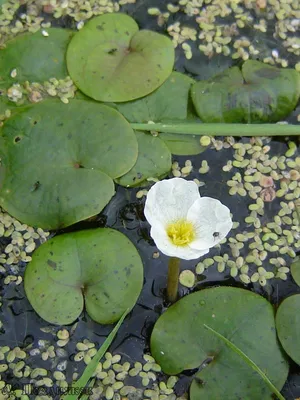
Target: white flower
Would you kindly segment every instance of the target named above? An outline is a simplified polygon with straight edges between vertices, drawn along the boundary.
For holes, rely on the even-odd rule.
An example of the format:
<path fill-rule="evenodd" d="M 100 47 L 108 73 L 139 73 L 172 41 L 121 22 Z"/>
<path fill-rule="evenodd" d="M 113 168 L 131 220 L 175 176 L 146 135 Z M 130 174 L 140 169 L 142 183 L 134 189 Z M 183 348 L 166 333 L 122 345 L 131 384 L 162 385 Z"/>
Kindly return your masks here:
<path fill-rule="evenodd" d="M 183 259 L 196 259 L 203 255 L 208 253 L 210 248 L 214 246 L 222 240 L 228 233 L 232 227 L 232 221 L 230 215 L 230 210 L 218 200 L 208 197 L 201 197 L 196 183 L 180 178 L 174 178 L 167 180 L 163 180 L 154 184 L 148 192 L 144 212 L 146 218 L 151 225 L 151 229 L 150 233 L 155 242 L 158 249 L 166 255 Z"/>

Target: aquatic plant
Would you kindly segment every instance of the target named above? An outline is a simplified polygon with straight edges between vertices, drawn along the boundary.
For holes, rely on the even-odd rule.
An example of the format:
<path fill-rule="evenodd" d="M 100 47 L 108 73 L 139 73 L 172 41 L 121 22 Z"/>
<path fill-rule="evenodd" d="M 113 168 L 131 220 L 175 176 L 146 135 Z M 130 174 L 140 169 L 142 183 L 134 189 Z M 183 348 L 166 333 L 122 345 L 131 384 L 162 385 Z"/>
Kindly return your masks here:
<path fill-rule="evenodd" d="M 117 333 L 128 313 L 130 309 L 126 309 L 120 318 L 116 325 L 106 339 L 97 352 L 94 356 L 92 360 L 86 367 L 83 373 L 79 379 L 75 382 L 72 385 L 67 392 L 67 394 L 61 397 L 61 400 L 75 400 L 80 397 L 81 393 L 76 394 L 76 389 L 81 388 L 83 393 L 84 391 L 95 372 L 100 361 L 108 349 L 115 337 Z M 87 396 L 88 399 L 88 393 Z"/>
<path fill-rule="evenodd" d="M 163 371 L 168 374 L 178 374 L 182 371 L 197 369 L 194 373 L 190 389 L 190 400 L 221 398 L 246 398 L 266 400 L 271 398 L 272 390 L 261 377 L 258 373 L 253 370 L 244 359 L 229 347 L 224 341 L 204 326 L 207 325 L 227 339 L 237 347 L 259 367 L 278 390 L 284 385 L 288 372 L 288 364 L 277 341 L 273 308 L 267 300 L 257 294 L 241 289 L 229 287 L 217 287 L 202 290 L 184 297 L 172 306 L 159 318 L 154 327 L 151 337 L 151 351 L 155 359 L 161 366 Z"/>
<path fill-rule="evenodd" d="M 16 2 L 8 2 L 2 9 L 0 42 L 17 33 L 40 28 L 38 9 L 75 20 L 78 33 L 51 27 L 45 20 L 39 32 L 22 34 L 9 40 L 0 52 L 0 123 L 3 127 L 0 137 L 0 204 L 18 219 L 34 225 L 34 229 L 0 210 L 0 236 L 3 241 L 3 252 L 0 256 L 0 271 L 4 276 L 4 289 L 22 291 L 22 263 L 30 262 L 25 273 L 25 291 L 35 311 L 51 323 L 71 323 L 81 312 L 85 300 L 87 315 L 101 323 L 117 321 L 126 305 L 132 309 L 142 286 L 142 263 L 133 246 L 125 237 L 110 229 L 61 234 L 34 251 L 49 234 L 36 226 L 52 229 L 64 227 L 98 214 L 108 204 L 101 218 L 115 210 L 114 183 L 126 187 L 140 186 L 139 191 L 118 189 L 137 198 L 139 228 L 143 233 L 141 252 L 150 250 L 148 232 L 142 211 L 148 185 L 170 175 L 191 179 L 200 187 L 211 182 L 213 168 L 207 154 L 219 159 L 218 150 L 229 148 L 230 157 L 223 167 L 227 182 L 222 188 L 236 201 L 245 204 L 246 216 L 235 215 L 231 234 L 218 245 L 219 229 L 209 233 L 208 238 L 215 238 L 211 257 L 202 258 L 180 274 L 180 295 L 202 288 L 200 283 L 209 268 L 238 280 L 241 285 L 253 284 L 255 290 L 269 290 L 275 279 L 285 281 L 288 277 L 290 263 L 300 246 L 297 204 L 299 195 L 299 162 L 296 141 L 289 141 L 285 155 L 276 156 L 277 148 L 265 138 L 240 139 L 240 136 L 299 135 L 299 125 L 266 123 L 284 119 L 293 109 L 299 98 L 299 62 L 293 71 L 286 68 L 290 61 L 280 58 L 277 49 L 263 63 L 247 59 L 258 55 L 259 41 L 234 38 L 235 33 L 226 34 L 221 21 L 229 10 L 239 28 L 252 21 L 249 13 L 242 15 L 244 4 L 220 6 L 214 1 L 207 5 L 207 15 L 191 1 L 183 0 L 177 5 L 168 4 L 166 13 L 155 7 L 147 11 L 162 25 L 178 11 L 194 17 L 201 29 L 200 33 L 177 22 L 169 26 L 163 35 L 148 31 L 139 31 L 136 22 L 126 15 L 111 13 L 127 2 L 86 2 L 87 8 L 83 13 L 79 1 L 42 5 L 30 0 L 27 14 L 20 14 Z M 179 316 L 175 312 L 166 325 L 173 335 L 178 332 L 179 346 L 165 335 L 157 360 L 165 368 L 164 361 L 169 358 L 172 368 L 177 367 L 176 350 L 200 355 L 204 349 L 215 350 L 205 360 L 192 379 L 191 398 L 213 398 L 216 382 L 223 384 L 228 372 L 229 378 L 224 387 L 231 398 L 248 396 L 269 399 L 272 391 L 278 396 L 288 369 L 276 344 L 271 306 L 258 296 L 250 298 L 249 292 L 223 288 L 224 298 L 212 289 L 201 291 L 201 301 L 198 305 L 187 296 L 178 302 Z M 178 378 L 159 376 L 159 384 L 154 383 L 161 368 L 149 353 L 142 356 L 148 363 L 120 363 L 121 355 L 106 353 L 104 363 L 98 362 L 95 344 L 90 342 L 90 332 L 76 344 L 74 362 L 91 366 L 83 377 L 93 389 L 91 400 L 101 397 L 117 400 L 122 396 L 146 397 L 155 400 L 176 400 L 177 390 L 173 390 Z M 1 369 L 0 387 L 12 396 L 28 398 L 5 381 L 30 377 L 32 387 L 67 387 L 70 379 L 66 370 L 67 360 L 57 363 L 57 357 L 65 353 L 69 364 L 75 326 L 70 328 L 44 327 L 42 332 L 55 334 L 54 346 L 41 339 L 34 349 L 0 347 Z M 280 341 L 287 354 L 299 364 L 299 353 L 292 348 L 298 343 L 297 297 L 293 296 L 281 303 L 276 319 L 276 327 Z M 194 42 L 200 37 L 199 53 L 231 55 L 233 59 L 240 58 L 245 64 L 225 70 L 231 61 L 202 63 L 197 82 L 185 75 L 173 71 L 174 46 L 190 61 L 195 53 Z M 299 47 L 292 37 L 296 16 L 295 4 L 278 2 L 275 21 L 276 31 L 291 54 L 299 54 Z M 168 232 L 180 249 L 192 236 L 189 224 L 180 222 L 171 226 Z M 168 291 L 173 286 L 173 302 L 177 295 L 179 258 L 170 257 Z M 48 358 L 55 370 L 40 368 L 28 358 L 32 351 L 43 364 Z M 164 267 L 165 258 L 156 250 L 150 263 L 152 271 L 157 266 Z M 196 160 L 172 160 L 172 154 L 198 155 L 207 148 L 211 148 Z M 137 389 L 124 381 L 136 376 L 147 390 Z M 299 265 L 296 260 L 290 270 L 299 285 Z M 260 1 L 254 3 L 269 16 L 271 6 Z M 251 356 L 257 367 L 254 373 L 243 361 Z M 153 332 L 153 339 L 162 320 L 171 314 L 172 306 L 160 318 Z M 278 215 L 269 220 L 268 207 L 279 207 Z M 130 46 L 141 40 L 152 53 Z M 254 30 L 263 31 L 265 21 L 262 15 Z M 98 16 L 85 24 L 85 20 L 105 11 L 112 14 Z M 83 312 L 79 323 L 92 322 Z M 181 349 L 187 337 L 192 349 Z M 279 69 L 265 65 L 272 62 L 283 67 Z M 203 302 L 204 294 L 209 299 L 210 309 Z M 122 279 L 112 276 L 120 268 Z M 166 65 L 157 64 L 158 57 L 163 48 L 160 58 Z M 8 323 L 4 319 L 0 326 L 3 331 Z M 231 391 L 241 383 L 240 393 Z M 223 139 L 208 136 L 231 135 Z M 134 258 L 134 267 L 129 263 L 130 255 Z M 132 223 L 119 218 L 124 226 Z M 187 335 L 180 330 L 191 327 Z M 183 67 L 190 72 L 191 62 Z M 182 370 L 191 367 L 188 363 L 182 366 Z M 187 307 L 179 305 L 185 298 Z M 130 26 L 130 33 L 121 30 Z M 235 354 L 230 355 L 224 344 Z M 216 77 L 211 71 L 221 71 Z M 77 372 L 71 378 L 76 383 Z M 103 106 L 99 101 L 110 101 Z M 111 70 L 117 78 L 111 79 Z M 206 17 L 213 19 L 208 25 Z M 30 311 L 32 318 L 39 317 Z M 138 59 L 143 54 L 146 61 Z M 199 368 L 200 357 L 195 364 Z"/>
<path fill-rule="evenodd" d="M 208 253 L 210 248 L 214 246 L 224 239 L 232 227 L 232 222 L 229 209 L 218 200 L 208 197 L 200 197 L 199 189 L 196 183 L 192 181 L 188 181 L 181 178 L 175 178 L 167 180 L 163 180 L 154 184 L 148 192 L 144 210 L 145 216 L 151 226 L 150 233 L 155 242 L 158 249 L 166 255 L 171 257 L 169 265 L 167 293 L 169 301 L 174 302 L 177 296 L 178 279 L 179 271 L 179 259 L 197 259 Z"/>
<path fill-rule="evenodd" d="M 181 178 L 173 178 L 155 183 L 148 192 L 144 210 L 145 216 L 151 226 L 150 233 L 158 248 L 165 254 L 171 257 L 176 257 L 187 260 L 196 259 L 208 253 L 210 248 L 214 246 L 224 239 L 232 227 L 232 222 L 229 209 L 218 200 L 208 197 L 201 197 L 199 191 L 197 184 L 193 181 L 188 181 Z"/>
<path fill-rule="evenodd" d="M 107 228 L 99 228 L 60 235 L 51 239 L 39 247 L 33 255 L 32 260 L 26 268 L 24 280 L 24 286 L 26 295 L 33 308 L 42 318 L 51 323 L 60 325 L 73 323 L 82 312 L 84 307 L 91 318 L 99 323 L 110 324 L 118 320 L 126 309 L 131 309 L 135 304 L 143 285 L 143 265 L 140 257 L 134 245 L 121 233 L 115 230 Z"/>
<path fill-rule="evenodd" d="M 120 13 L 99 15 L 86 24 L 73 38 L 70 42 L 66 55 L 68 70 L 73 80 L 83 93 L 96 100 L 109 102 L 124 102 L 145 96 L 160 86 L 172 72 L 174 61 L 174 48 L 170 39 L 164 35 L 148 30 L 139 30 L 137 23 L 130 16 Z"/>
<path fill-rule="evenodd" d="M 299 334 L 300 320 L 299 316 L 300 298 L 300 294 L 295 294 L 288 297 L 283 300 L 278 309 L 276 315 L 276 326 L 278 337 L 283 348 L 290 358 L 299 365 L 300 363 L 300 356 L 299 345 L 300 339 Z"/>
<path fill-rule="evenodd" d="M 0 140 L 1 144 L 0 153 L 2 161 L 0 172 L 1 179 L 0 202 L 1 206 L 23 222 L 47 229 L 55 229 L 64 227 L 90 217 L 101 211 L 115 193 L 113 179 L 122 176 L 132 168 L 137 158 L 138 146 L 136 136 L 129 124 L 118 111 L 104 105 L 78 100 L 66 105 L 57 100 L 49 99 L 18 112 L 6 121 L 1 131 Z"/>

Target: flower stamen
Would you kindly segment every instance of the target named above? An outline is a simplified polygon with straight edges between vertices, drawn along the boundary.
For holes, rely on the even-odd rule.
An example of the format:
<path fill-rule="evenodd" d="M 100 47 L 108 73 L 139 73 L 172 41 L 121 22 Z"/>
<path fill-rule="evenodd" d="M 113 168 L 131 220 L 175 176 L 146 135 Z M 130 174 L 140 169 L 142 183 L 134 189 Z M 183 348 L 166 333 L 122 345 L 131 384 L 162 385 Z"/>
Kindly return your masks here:
<path fill-rule="evenodd" d="M 195 232 L 193 224 L 191 222 L 184 220 L 180 220 L 176 222 L 169 224 L 166 229 L 167 234 L 173 244 L 177 246 L 186 246 L 192 242 L 194 240 L 195 236 Z"/>

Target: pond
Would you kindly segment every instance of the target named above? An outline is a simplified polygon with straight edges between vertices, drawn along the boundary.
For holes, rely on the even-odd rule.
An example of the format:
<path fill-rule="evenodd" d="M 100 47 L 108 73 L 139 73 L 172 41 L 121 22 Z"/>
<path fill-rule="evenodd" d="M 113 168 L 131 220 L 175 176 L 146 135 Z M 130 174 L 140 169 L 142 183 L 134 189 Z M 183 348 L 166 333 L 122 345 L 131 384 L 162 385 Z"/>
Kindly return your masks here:
<path fill-rule="evenodd" d="M 129 312 L 105 355 L 94 371 L 84 398 L 113 400 L 130 399 L 174 400 L 229 399 L 258 400 L 276 398 L 295 400 L 300 397 L 300 371 L 298 297 L 294 296 L 289 303 L 284 300 L 300 293 L 299 263 L 300 233 L 300 160 L 298 127 L 300 123 L 299 0 L 272 1 L 184 0 L 175 1 L 135 0 L 57 0 L 1 1 L 0 26 L 0 118 L 0 399 L 60 399 L 67 387 L 83 388 L 76 383 L 127 307 Z M 165 255 L 144 212 L 148 193 L 160 180 L 190 180 L 202 197 L 217 199 L 231 211 L 232 226 L 227 230 L 213 221 L 214 203 L 207 207 L 207 246 L 203 255 L 181 259 L 177 302 L 172 306 L 167 294 L 168 269 L 176 254 Z M 116 68 L 110 57 L 118 57 L 126 42 L 123 34 L 140 35 L 139 30 L 150 30 L 140 39 L 145 49 L 142 62 L 130 49 L 132 59 L 124 66 L 123 52 Z M 208 132 L 189 132 L 188 123 L 196 129 L 203 122 L 220 124 L 215 136 Z M 111 27 L 103 42 L 98 42 L 106 23 Z M 242 351 L 256 364 L 250 367 L 238 350 Z M 189 200 L 187 188 L 181 200 L 182 209 Z M 253 134 L 243 134 L 243 125 L 253 127 Z M 115 20 L 96 20 L 110 15 Z M 184 123 L 183 132 L 173 128 Z M 152 36 L 153 32 L 162 34 L 163 39 Z M 219 105 L 220 94 L 226 101 Z M 99 129 L 103 136 L 94 138 Z M 257 366 L 266 379 L 257 373 Z M 120 64 L 126 72 L 123 78 Z"/>

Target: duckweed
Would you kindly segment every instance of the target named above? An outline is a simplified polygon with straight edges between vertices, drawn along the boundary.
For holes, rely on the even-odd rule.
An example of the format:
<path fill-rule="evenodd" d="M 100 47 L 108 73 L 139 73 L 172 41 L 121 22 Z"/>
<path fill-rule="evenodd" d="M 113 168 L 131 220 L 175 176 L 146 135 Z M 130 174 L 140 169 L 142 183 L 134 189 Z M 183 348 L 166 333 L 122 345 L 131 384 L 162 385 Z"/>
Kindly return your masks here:
<path fill-rule="evenodd" d="M 179 277 L 179 281 L 181 284 L 182 285 L 188 288 L 192 288 L 194 286 L 195 282 L 195 276 L 193 272 L 189 270 L 186 270 L 181 272 Z M 144 369 L 145 371 L 145 367 L 146 367 L 145 365 Z M 151 367 L 149 370 L 152 369 Z"/>

